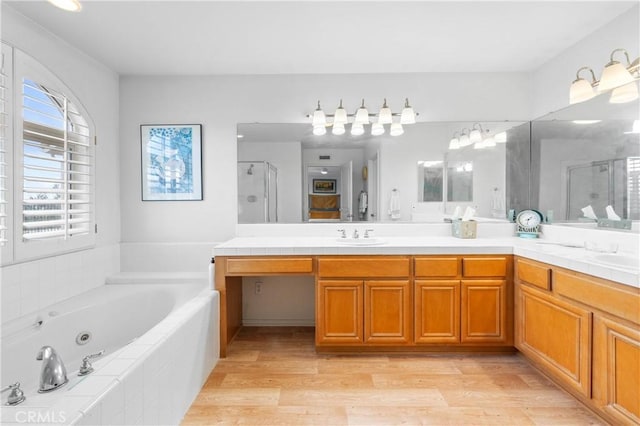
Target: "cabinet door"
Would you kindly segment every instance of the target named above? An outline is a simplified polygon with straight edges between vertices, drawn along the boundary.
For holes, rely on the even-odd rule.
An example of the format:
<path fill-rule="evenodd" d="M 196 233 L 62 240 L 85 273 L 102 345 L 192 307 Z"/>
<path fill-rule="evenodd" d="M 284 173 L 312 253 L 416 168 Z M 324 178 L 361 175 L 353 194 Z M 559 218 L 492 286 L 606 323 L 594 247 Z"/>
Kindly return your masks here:
<path fill-rule="evenodd" d="M 320 344 L 325 343 L 337 344 L 352 343 L 362 343 L 363 339 L 363 282 L 359 280 L 319 280 L 317 284 L 316 325 L 316 343 Z"/>
<path fill-rule="evenodd" d="M 517 329 L 516 338 L 516 347 L 555 378 L 586 396 L 590 398 L 591 380 L 591 320 L 592 314 L 586 310 L 529 287 L 518 285 L 516 316 Z"/>
<path fill-rule="evenodd" d="M 593 375 L 593 397 L 597 405 L 614 418 L 619 424 L 627 423 L 640 424 L 640 327 L 631 328 L 606 318 L 596 316 L 594 320 Z"/>
<path fill-rule="evenodd" d="M 413 315 L 411 289 L 409 280 L 373 280 L 364 282 L 365 293 L 364 308 L 364 322 L 365 343 L 376 344 L 407 344 L 411 342 L 412 320 Z"/>
<path fill-rule="evenodd" d="M 460 343 L 460 280 L 415 280 L 415 343 Z"/>
<path fill-rule="evenodd" d="M 499 343 L 507 341 L 507 327 L 506 280 L 463 280 L 461 302 L 462 309 L 461 318 L 461 342 L 488 342 Z"/>

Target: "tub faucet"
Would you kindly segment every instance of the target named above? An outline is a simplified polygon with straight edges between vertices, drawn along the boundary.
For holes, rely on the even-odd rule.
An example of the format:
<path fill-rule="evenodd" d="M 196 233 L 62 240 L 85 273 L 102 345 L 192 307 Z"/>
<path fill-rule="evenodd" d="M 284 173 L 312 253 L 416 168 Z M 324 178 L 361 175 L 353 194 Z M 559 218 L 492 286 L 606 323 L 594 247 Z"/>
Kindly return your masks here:
<path fill-rule="evenodd" d="M 38 392 L 41 393 L 52 391 L 62 386 L 68 382 L 66 369 L 61 358 L 53 348 L 49 346 L 43 346 L 37 354 L 36 360 L 43 361 L 41 370 L 40 381 Z"/>

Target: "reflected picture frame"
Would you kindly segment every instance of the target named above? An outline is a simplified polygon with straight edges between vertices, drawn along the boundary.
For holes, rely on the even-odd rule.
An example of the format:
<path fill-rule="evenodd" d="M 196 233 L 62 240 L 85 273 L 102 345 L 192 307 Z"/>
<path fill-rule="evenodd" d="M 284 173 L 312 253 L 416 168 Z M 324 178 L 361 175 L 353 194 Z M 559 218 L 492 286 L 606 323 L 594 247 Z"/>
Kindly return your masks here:
<path fill-rule="evenodd" d="M 203 200 L 202 181 L 202 124 L 145 124 L 140 126 L 141 144 L 141 167 L 142 201 L 198 201 Z"/>
<path fill-rule="evenodd" d="M 313 193 L 320 194 L 335 194 L 337 191 L 336 185 L 338 180 L 334 179 L 313 179 Z"/>

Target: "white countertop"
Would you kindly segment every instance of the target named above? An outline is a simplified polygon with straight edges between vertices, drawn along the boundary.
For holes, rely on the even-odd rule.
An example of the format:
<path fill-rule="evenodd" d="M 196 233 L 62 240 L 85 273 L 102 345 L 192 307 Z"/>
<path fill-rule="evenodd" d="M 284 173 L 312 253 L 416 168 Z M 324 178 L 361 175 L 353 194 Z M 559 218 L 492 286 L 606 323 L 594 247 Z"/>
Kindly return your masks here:
<path fill-rule="evenodd" d="M 213 250 L 213 256 L 307 255 L 408 255 L 459 254 L 512 254 L 551 264 L 635 287 L 640 287 L 640 270 L 602 263 L 597 260 L 598 253 L 579 248 L 553 244 L 546 240 L 530 240 L 514 237 L 461 239 L 447 236 L 382 237 L 377 245 L 352 246 L 336 238 L 322 237 L 294 237 L 288 236 L 278 237 L 238 237 L 216 246 Z M 621 256 L 638 256 L 631 253 L 620 253 Z"/>

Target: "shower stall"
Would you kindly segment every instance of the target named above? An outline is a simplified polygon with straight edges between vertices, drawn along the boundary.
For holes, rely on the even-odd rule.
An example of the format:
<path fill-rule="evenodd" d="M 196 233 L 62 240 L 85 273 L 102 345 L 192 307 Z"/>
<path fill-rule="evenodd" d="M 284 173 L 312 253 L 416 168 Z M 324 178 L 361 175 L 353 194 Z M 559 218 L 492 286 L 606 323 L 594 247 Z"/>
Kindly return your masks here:
<path fill-rule="evenodd" d="M 272 223 L 278 221 L 278 205 L 277 186 L 278 172 L 277 168 L 268 162 L 264 161 L 238 161 L 237 173 L 238 179 L 238 223 Z"/>

